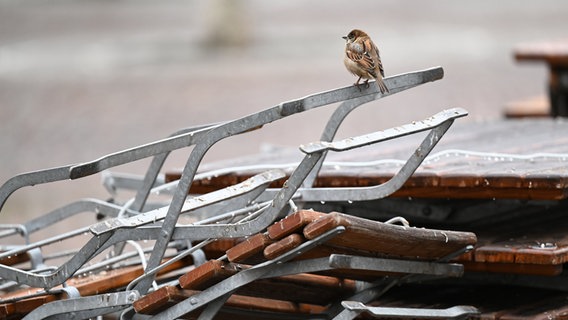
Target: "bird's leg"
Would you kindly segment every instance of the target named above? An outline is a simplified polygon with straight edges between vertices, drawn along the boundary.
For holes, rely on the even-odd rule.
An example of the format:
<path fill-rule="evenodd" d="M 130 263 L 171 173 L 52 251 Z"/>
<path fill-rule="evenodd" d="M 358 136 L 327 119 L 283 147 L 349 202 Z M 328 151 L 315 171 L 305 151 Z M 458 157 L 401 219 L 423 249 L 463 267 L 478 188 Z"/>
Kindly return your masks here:
<path fill-rule="evenodd" d="M 370 87 L 369 80 L 368 78 L 364 83 L 366 86 L 366 88 L 369 88 Z"/>
<path fill-rule="evenodd" d="M 359 82 L 361 79 L 361 77 L 359 77 L 354 85 L 355 86 L 359 89 L 360 92 L 361 90 Z"/>

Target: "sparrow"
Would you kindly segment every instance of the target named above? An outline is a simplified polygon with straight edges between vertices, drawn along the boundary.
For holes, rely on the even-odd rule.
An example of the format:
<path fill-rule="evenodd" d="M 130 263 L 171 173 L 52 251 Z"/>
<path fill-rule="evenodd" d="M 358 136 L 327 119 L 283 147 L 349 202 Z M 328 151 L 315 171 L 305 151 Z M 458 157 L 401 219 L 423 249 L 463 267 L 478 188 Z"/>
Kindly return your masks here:
<path fill-rule="evenodd" d="M 362 78 L 367 80 L 363 83 L 369 86 L 368 81 L 371 79 L 375 79 L 381 93 L 390 92 L 383 81 L 384 71 L 381 61 L 378 48 L 364 31 L 358 29 L 354 29 L 346 36 L 341 37 L 346 40 L 344 63 L 348 71 L 359 77 L 357 81 L 354 85 L 359 87 L 359 82 Z"/>

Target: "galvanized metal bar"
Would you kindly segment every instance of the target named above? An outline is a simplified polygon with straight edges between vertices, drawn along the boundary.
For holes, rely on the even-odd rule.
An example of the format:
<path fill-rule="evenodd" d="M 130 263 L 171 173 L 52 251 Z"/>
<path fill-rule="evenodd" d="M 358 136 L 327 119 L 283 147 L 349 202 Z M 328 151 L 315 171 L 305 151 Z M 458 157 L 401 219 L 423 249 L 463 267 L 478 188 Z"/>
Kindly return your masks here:
<path fill-rule="evenodd" d="M 459 264 L 431 262 L 425 261 L 419 261 L 392 259 L 386 259 L 366 257 L 332 254 L 329 258 L 329 263 L 332 268 L 343 269 L 349 269 L 390 272 L 413 274 L 424 274 L 438 276 L 455 277 L 459 277 L 463 275 L 464 269 L 463 265 Z"/>
<path fill-rule="evenodd" d="M 67 180 L 69 177 L 69 172 L 73 165 L 65 166 L 26 173 L 15 176 L 6 181 L 0 188 L 0 212 L 6 201 L 12 193 L 21 188 L 28 186 L 32 186 L 56 181 Z"/>
<path fill-rule="evenodd" d="M 49 169 L 31 172 L 18 175 L 10 179 L 0 187 L 0 211 L 5 202 L 12 193 L 23 187 L 71 179 L 76 179 L 94 174 L 110 168 L 116 166 L 139 160 L 166 152 L 190 146 L 207 134 L 207 129 L 203 129 L 179 135 L 115 153 L 100 158 L 90 162 L 79 164 L 75 164 Z"/>
<path fill-rule="evenodd" d="M 208 303 L 197 319 L 198 320 L 213 320 L 225 303 L 230 297 L 232 293 L 228 293 Z"/>
<path fill-rule="evenodd" d="M 46 239 L 40 240 L 35 242 L 20 246 L 11 246 L 8 251 L 0 253 L 0 259 L 7 258 L 16 255 L 24 253 L 33 249 L 37 248 L 57 242 L 79 235 L 83 233 L 88 232 L 88 227 L 86 227 L 77 229 L 61 234 Z M 0 269 L 2 266 L 0 263 Z"/>
<path fill-rule="evenodd" d="M 403 308 L 375 307 L 367 306 L 359 302 L 353 301 L 345 301 L 341 303 L 345 308 L 347 310 L 351 311 L 357 315 L 361 313 L 366 313 L 377 318 L 381 317 L 382 318 L 425 319 L 460 319 L 479 314 L 479 311 L 475 308 L 471 306 L 456 306 L 445 309 L 410 308 Z M 354 318 L 337 317 L 333 319 L 352 319 Z"/>
<path fill-rule="evenodd" d="M 245 198 L 245 202 L 249 202 L 261 194 L 268 185 L 274 181 L 285 177 L 283 171 L 273 170 L 252 177 L 243 182 L 236 185 L 196 197 L 188 199 L 184 204 L 181 211 L 189 211 L 226 200 L 247 194 L 251 196 Z M 142 213 L 128 218 L 116 218 L 107 220 L 94 225 L 90 229 L 93 234 L 98 235 L 112 231 L 121 228 L 133 228 L 148 224 L 155 223 L 165 218 L 167 213 L 168 207 Z"/>
<path fill-rule="evenodd" d="M 332 151 L 347 151 L 358 147 L 389 140 L 432 129 L 442 124 L 447 121 L 466 116 L 468 112 L 461 108 L 452 108 L 438 113 L 422 121 L 413 121 L 412 123 L 388 129 L 382 131 L 378 131 L 361 136 L 353 137 L 334 142 L 327 142 L 323 141 L 315 142 L 300 146 L 300 150 L 305 153 L 310 154 L 315 152 Z"/>
<path fill-rule="evenodd" d="M 117 190 L 121 189 L 126 190 L 132 190 L 136 191 L 145 187 L 145 181 L 144 183 L 145 176 L 134 174 L 125 173 L 119 172 L 103 171 L 101 175 L 102 175 L 102 184 L 108 192 L 112 195 L 116 195 Z M 164 184 L 164 177 L 159 175 L 159 172 L 151 182 L 150 189 L 155 188 Z M 147 172 L 152 170 L 151 165 Z M 134 208 L 133 204 L 130 208 Z M 158 157 L 159 155 L 154 157 Z"/>
<path fill-rule="evenodd" d="M 137 188 L 137 192 L 134 201 L 132 205 L 132 209 L 138 211 L 144 211 L 144 208 L 151 189 L 154 185 L 161 169 L 167 158 L 172 150 L 154 156 L 154 157 L 145 175 L 140 188 Z M 221 124 L 219 123 L 205 125 L 192 127 L 180 130 L 169 136 L 173 137 L 181 135 L 210 129 Z"/>
<path fill-rule="evenodd" d="M 372 96 L 367 96 L 342 102 L 334 112 L 328 121 L 319 141 L 331 142 L 335 136 L 340 126 L 349 113 L 350 113 L 358 107 L 376 99 Z M 314 183 L 322 167 L 328 152 L 326 150 L 323 156 L 306 178 L 301 188 L 312 188 Z"/>
<path fill-rule="evenodd" d="M 59 300 L 44 304 L 35 309 L 23 318 L 26 320 L 38 320 L 56 316 L 59 318 L 70 319 L 83 319 L 118 311 L 130 306 L 140 297 L 138 291 L 121 291 L 123 292 L 108 293 L 72 299 L 63 300 Z"/>
<path fill-rule="evenodd" d="M 351 301 L 357 301 L 363 303 L 368 303 L 376 300 L 393 287 L 398 283 L 392 279 L 388 277 L 383 278 L 373 282 L 372 283 L 368 282 L 361 284 L 357 291 L 353 294 L 348 297 L 344 297 L 343 299 Z M 329 305 L 325 313 L 329 319 L 333 318 L 341 313 L 346 311 L 344 307 L 341 305 L 341 301 L 336 301 Z"/>
<path fill-rule="evenodd" d="M 121 210 L 123 209 L 122 206 L 95 199 L 81 199 L 81 200 L 71 203 L 39 217 L 31 220 L 23 224 L 29 234 L 43 229 L 48 226 L 62 221 L 70 217 L 80 213 L 91 213 L 100 214 L 109 217 L 116 217 Z M 132 210 L 126 209 L 126 214 L 133 215 L 138 213 Z"/>
<path fill-rule="evenodd" d="M 408 260 L 368 257 L 338 254 L 333 254 L 328 257 L 289 262 L 282 264 L 280 268 L 266 275 L 265 277 L 276 277 L 302 273 L 309 273 L 341 269 L 363 270 L 407 274 L 419 274 L 452 277 L 460 277 L 463 273 L 463 265 L 456 264 Z"/>
<path fill-rule="evenodd" d="M 104 234 L 92 238 L 69 260 L 50 274 L 38 274 L 31 272 L 18 269 L 8 266 L 0 264 L 0 278 L 15 281 L 21 284 L 29 285 L 31 287 L 36 287 L 49 289 L 61 284 L 69 278 L 87 262 L 94 257 L 101 247 L 108 248 L 108 243 L 107 242 L 111 235 L 112 234 Z"/>
<path fill-rule="evenodd" d="M 160 171 L 171 151 L 167 151 L 165 152 L 154 156 L 150 165 L 142 181 L 142 185 L 136 188 L 137 191 L 130 207 L 133 210 L 143 212 L 149 195 L 152 188 L 155 184 Z M 172 137 L 195 132 L 212 128 L 213 127 L 219 124 L 208 124 L 210 125 L 196 126 L 180 130 L 169 136 Z M 124 243 L 118 243 L 113 250 L 114 253 L 119 254 L 121 253 L 124 247 Z M 108 185 L 107 189 L 113 190 L 112 186 Z"/>
<path fill-rule="evenodd" d="M 342 188 L 318 188 L 300 189 L 301 200 L 306 202 L 313 201 L 360 201 L 378 199 L 383 198 L 393 193 L 401 187 L 416 170 L 449 128 L 453 122 L 455 117 L 460 117 L 467 114 L 464 109 L 457 110 L 452 108 L 446 115 L 448 116 L 445 121 L 434 127 L 395 176 L 385 183 L 376 186 L 368 187 Z M 351 144 L 347 141 L 343 141 L 339 144 L 335 145 L 329 145 L 321 144 L 303 149 L 310 152 L 317 150 L 340 150 L 351 149 Z M 379 135 L 369 137 L 369 140 L 381 140 Z M 420 130 L 424 131 L 424 127 L 419 126 Z M 362 142 L 358 139 L 353 139 L 357 142 Z M 390 139 L 388 135 L 386 139 Z M 367 142 L 364 139 L 363 143 Z M 395 130 L 394 134 L 397 134 Z"/>
<path fill-rule="evenodd" d="M 76 165 L 70 168 L 69 179 L 76 179 L 94 174 L 110 168 L 164 153 L 174 150 L 190 146 L 199 142 L 199 140 L 206 136 L 210 128 L 207 128 L 199 130 L 193 131 L 146 144 L 107 155 L 92 161 Z"/>

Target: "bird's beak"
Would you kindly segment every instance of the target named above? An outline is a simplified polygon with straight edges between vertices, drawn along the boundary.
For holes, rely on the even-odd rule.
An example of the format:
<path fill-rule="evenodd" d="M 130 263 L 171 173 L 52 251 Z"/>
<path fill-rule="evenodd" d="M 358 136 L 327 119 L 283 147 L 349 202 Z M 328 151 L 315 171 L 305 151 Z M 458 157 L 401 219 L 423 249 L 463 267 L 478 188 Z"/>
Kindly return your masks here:
<path fill-rule="evenodd" d="M 341 37 L 345 40 L 347 40 L 348 37 L 346 36 Z"/>

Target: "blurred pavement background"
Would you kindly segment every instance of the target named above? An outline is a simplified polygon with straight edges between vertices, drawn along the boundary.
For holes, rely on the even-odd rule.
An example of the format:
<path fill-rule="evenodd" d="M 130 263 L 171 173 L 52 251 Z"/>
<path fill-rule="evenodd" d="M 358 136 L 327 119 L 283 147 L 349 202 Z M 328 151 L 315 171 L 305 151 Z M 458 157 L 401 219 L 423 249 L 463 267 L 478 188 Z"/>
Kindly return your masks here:
<path fill-rule="evenodd" d="M 509 101 L 545 93 L 547 71 L 544 65 L 515 63 L 511 52 L 519 43 L 565 38 L 568 30 L 568 1 L 461 1 L 447 0 L 381 1 L 297 0 L 275 1 L 229 1 L 49 0 L 0 1 L 0 183 L 22 172 L 91 160 L 110 153 L 159 139 L 182 127 L 233 119 L 298 97 L 351 84 L 357 80 L 344 69 L 342 62 L 344 42 L 341 37 L 354 27 L 367 31 L 379 46 L 387 76 L 442 65 L 446 72 L 443 80 L 367 105 L 351 115 L 339 135 L 344 137 L 382 129 L 426 117 L 445 108 L 459 106 L 471 111 L 465 122 L 501 118 L 504 105 Z M 333 108 L 327 107 L 290 118 L 215 146 L 204 160 L 213 161 L 257 152 L 264 144 L 295 146 L 318 139 L 324 123 Z M 19 222 L 78 198 L 106 196 L 98 176 L 82 180 L 28 188 L 13 194 L 2 213 L 2 222 Z M 166 167 L 182 167 L 188 150 L 175 154 Z M 114 171 L 143 171 L 149 162 L 142 161 Z"/>

